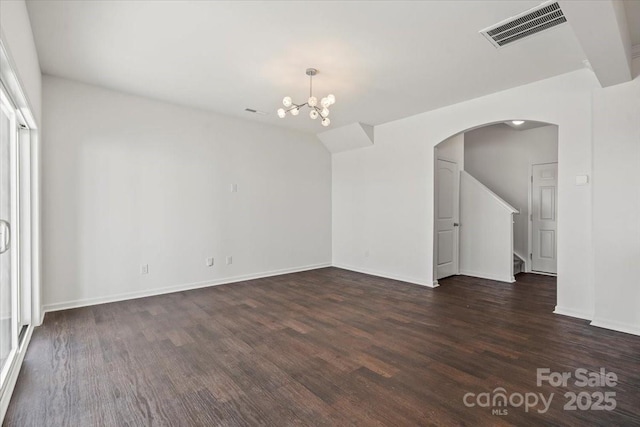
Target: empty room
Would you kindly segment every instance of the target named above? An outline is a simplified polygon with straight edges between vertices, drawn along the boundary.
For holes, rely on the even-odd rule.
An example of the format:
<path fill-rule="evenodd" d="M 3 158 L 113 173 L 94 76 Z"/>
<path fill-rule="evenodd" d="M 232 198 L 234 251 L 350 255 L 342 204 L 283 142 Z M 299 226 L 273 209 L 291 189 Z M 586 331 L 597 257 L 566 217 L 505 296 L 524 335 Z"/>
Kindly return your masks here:
<path fill-rule="evenodd" d="M 5 426 L 215 426 L 640 425 L 640 0 L 277 1 L 135 0 L 0 0 L 0 425 Z"/>

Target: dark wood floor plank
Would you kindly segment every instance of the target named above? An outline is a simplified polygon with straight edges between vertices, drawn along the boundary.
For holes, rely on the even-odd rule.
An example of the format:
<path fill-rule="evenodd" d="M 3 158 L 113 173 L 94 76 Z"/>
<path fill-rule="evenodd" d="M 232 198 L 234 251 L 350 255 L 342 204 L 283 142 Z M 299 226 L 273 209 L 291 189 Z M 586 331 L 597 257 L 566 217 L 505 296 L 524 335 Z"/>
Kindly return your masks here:
<path fill-rule="evenodd" d="M 35 330 L 4 424 L 8 426 L 270 426 L 537 425 L 640 425 L 640 337 L 589 327 L 588 322 L 552 314 L 556 298 L 555 278 L 520 273 L 514 285 L 462 276 L 443 279 L 439 288 L 433 289 L 333 268 L 312 271 L 46 314 L 45 323 Z M 565 411 L 563 393 L 585 391 L 570 384 L 566 387 L 536 386 L 536 369 L 541 367 L 561 372 L 584 368 L 596 373 L 602 366 L 618 375 L 615 411 Z M 491 392 L 498 387 L 517 393 L 538 392 L 556 395 L 547 414 L 511 407 L 507 416 L 492 415 L 491 408 L 466 407 L 462 400 L 465 393 Z M 611 389 L 595 388 L 588 391 L 606 391 Z"/>

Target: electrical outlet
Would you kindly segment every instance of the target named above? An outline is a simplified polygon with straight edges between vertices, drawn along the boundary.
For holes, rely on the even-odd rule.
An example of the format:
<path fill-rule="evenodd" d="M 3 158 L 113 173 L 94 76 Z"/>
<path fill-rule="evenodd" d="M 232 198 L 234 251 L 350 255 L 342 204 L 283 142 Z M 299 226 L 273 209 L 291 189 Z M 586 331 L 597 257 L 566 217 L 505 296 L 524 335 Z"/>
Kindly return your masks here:
<path fill-rule="evenodd" d="M 142 264 L 140 268 L 140 273 L 143 275 L 145 275 L 149 273 L 149 268 L 148 264 Z"/>
<path fill-rule="evenodd" d="M 212 257 L 210 257 L 206 259 L 206 265 L 210 267 L 214 265 L 214 258 Z"/>
<path fill-rule="evenodd" d="M 226 259 L 226 263 L 227 265 L 231 265 L 233 262 L 232 256 L 227 256 Z"/>
<path fill-rule="evenodd" d="M 231 184 L 230 188 L 230 192 L 234 193 L 238 192 L 238 185 L 234 183 L 235 184 Z"/>

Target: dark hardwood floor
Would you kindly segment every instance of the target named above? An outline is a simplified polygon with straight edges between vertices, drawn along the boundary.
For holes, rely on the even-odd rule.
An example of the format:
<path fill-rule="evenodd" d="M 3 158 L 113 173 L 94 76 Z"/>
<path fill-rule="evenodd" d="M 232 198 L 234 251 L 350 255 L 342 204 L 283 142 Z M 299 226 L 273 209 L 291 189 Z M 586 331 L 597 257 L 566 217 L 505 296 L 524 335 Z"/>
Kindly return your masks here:
<path fill-rule="evenodd" d="M 367 426 L 440 425 L 640 425 L 640 337 L 591 327 L 588 322 L 552 314 L 555 302 L 555 278 L 521 274 L 514 285 L 460 276 L 443 280 L 439 288 L 433 289 L 332 268 L 319 270 L 47 314 L 44 324 L 35 330 L 4 424 L 10 426 L 131 426 L 160 425 L 184 426 L 287 425 Z M 584 368 L 597 372 L 603 367 L 619 376 L 616 387 L 579 388 L 571 380 L 566 387 L 536 386 L 536 368 L 546 368 L 561 372 Z M 492 393 L 499 386 L 509 394 L 541 393 L 546 397 L 554 393 L 549 411 L 540 414 L 542 403 L 526 412 L 524 407 L 468 407 L 462 402 L 466 393 Z M 616 410 L 563 410 L 565 393 L 615 391 Z M 495 409 L 507 409 L 508 415 L 491 415 Z"/>

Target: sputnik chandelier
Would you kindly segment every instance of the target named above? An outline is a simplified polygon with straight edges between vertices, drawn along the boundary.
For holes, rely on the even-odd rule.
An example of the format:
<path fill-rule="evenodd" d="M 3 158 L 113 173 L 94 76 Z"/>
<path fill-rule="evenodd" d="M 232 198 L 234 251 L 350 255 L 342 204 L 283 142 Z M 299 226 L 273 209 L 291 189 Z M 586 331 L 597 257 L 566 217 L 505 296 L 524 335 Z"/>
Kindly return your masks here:
<path fill-rule="evenodd" d="M 306 103 L 302 104 L 297 104 L 293 103 L 291 97 L 287 96 L 283 99 L 283 105 L 288 109 L 281 108 L 277 110 L 277 113 L 280 118 L 285 118 L 288 112 L 293 116 L 297 116 L 299 114 L 302 107 L 306 106 L 310 108 L 309 117 L 312 119 L 322 118 L 321 122 L 322 126 L 327 126 L 331 123 L 328 117 L 330 112 L 328 107 L 335 103 L 335 96 L 332 94 L 327 95 L 327 97 L 321 99 L 318 106 L 318 100 L 312 93 L 312 77 L 318 74 L 318 70 L 313 68 L 307 68 L 306 73 L 310 79 L 310 84 L 309 97 Z"/>

